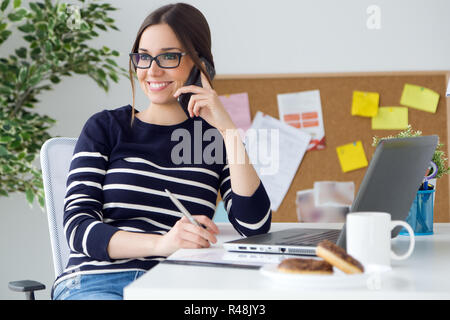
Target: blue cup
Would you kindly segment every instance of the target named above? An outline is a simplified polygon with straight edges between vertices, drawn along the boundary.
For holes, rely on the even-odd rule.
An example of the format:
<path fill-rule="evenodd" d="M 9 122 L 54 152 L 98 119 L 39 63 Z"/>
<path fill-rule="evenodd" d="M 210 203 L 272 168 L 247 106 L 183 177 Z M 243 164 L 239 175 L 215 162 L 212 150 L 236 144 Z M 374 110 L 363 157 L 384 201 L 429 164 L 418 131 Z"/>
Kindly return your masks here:
<path fill-rule="evenodd" d="M 430 190 L 419 190 L 416 196 L 410 209 L 409 214 L 406 221 L 411 227 L 414 231 L 414 235 L 429 235 L 433 234 L 433 219 L 434 197 L 435 189 Z M 408 232 L 403 228 L 400 232 L 400 234 L 408 235 Z"/>

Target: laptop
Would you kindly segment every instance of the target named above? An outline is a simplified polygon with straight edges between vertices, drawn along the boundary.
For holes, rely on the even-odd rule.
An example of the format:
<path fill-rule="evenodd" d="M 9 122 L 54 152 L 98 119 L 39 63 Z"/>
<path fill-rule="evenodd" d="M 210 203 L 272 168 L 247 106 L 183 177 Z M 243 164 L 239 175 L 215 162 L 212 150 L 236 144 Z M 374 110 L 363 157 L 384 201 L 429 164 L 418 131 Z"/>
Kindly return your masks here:
<path fill-rule="evenodd" d="M 390 213 L 392 220 L 406 220 L 412 203 L 423 180 L 438 143 L 438 135 L 404 138 L 399 138 L 383 140 L 378 144 L 351 208 L 349 212 L 377 211 Z M 305 255 L 314 256 L 317 245 L 320 241 L 327 239 L 346 249 L 346 231 L 345 224 L 341 230 L 331 229 L 296 228 L 263 234 L 226 242 L 222 245 L 228 251 Z M 391 237 L 396 237 L 402 228 L 398 227 L 391 232 Z"/>

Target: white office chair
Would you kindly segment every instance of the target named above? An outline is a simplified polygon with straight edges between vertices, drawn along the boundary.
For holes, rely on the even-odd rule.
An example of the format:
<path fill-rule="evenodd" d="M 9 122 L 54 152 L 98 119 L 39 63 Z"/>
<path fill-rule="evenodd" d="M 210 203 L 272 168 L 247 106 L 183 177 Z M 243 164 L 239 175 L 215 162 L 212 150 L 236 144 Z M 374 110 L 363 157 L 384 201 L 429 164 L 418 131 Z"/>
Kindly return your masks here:
<path fill-rule="evenodd" d="M 64 199 L 66 191 L 66 183 L 69 170 L 70 164 L 77 139 L 73 138 L 58 137 L 49 139 L 43 144 L 40 154 L 40 158 L 45 195 L 47 213 L 52 250 L 55 278 L 62 273 L 67 263 L 70 252 L 63 231 L 63 213 Z M 27 300 L 35 300 L 34 291 L 45 289 L 45 285 L 36 281 L 30 280 L 9 282 L 9 288 L 14 291 L 25 292 Z"/>
<path fill-rule="evenodd" d="M 64 201 L 66 190 L 66 183 L 72 157 L 77 140 L 76 138 L 57 137 L 49 139 L 43 144 L 40 154 L 40 158 L 45 195 L 47 213 L 52 250 L 55 279 L 63 272 L 68 260 L 70 251 L 63 231 L 63 217 Z M 35 300 L 34 291 L 45 289 L 45 285 L 39 282 L 31 280 L 22 280 L 18 281 L 9 282 L 9 288 L 14 291 L 25 292 L 27 300 Z M 214 222 L 228 222 L 222 201 L 217 207 L 214 217 Z"/>

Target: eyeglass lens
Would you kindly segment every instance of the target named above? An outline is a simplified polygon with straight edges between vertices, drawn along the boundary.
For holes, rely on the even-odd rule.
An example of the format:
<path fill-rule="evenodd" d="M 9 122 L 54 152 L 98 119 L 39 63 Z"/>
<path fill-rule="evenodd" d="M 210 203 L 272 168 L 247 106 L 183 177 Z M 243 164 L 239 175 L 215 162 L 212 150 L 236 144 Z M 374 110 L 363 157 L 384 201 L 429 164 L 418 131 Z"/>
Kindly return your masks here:
<path fill-rule="evenodd" d="M 178 66 L 180 62 L 181 55 L 174 53 L 163 53 L 154 57 L 160 67 L 165 68 L 173 68 Z M 149 68 L 152 61 L 152 59 L 150 55 L 142 53 L 132 55 L 133 61 L 136 66 L 140 68 Z"/>

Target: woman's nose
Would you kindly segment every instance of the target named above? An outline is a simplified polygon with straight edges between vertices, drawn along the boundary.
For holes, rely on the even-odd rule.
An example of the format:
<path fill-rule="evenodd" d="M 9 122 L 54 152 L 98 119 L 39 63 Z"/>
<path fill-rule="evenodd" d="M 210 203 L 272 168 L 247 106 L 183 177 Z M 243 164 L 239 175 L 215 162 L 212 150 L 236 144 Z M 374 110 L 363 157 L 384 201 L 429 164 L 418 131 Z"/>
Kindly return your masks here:
<path fill-rule="evenodd" d="M 164 72 L 163 69 L 164 68 L 160 68 L 155 59 L 154 61 L 152 61 L 150 68 L 149 67 L 148 71 L 152 76 L 155 75 L 155 76 L 160 75 Z"/>

